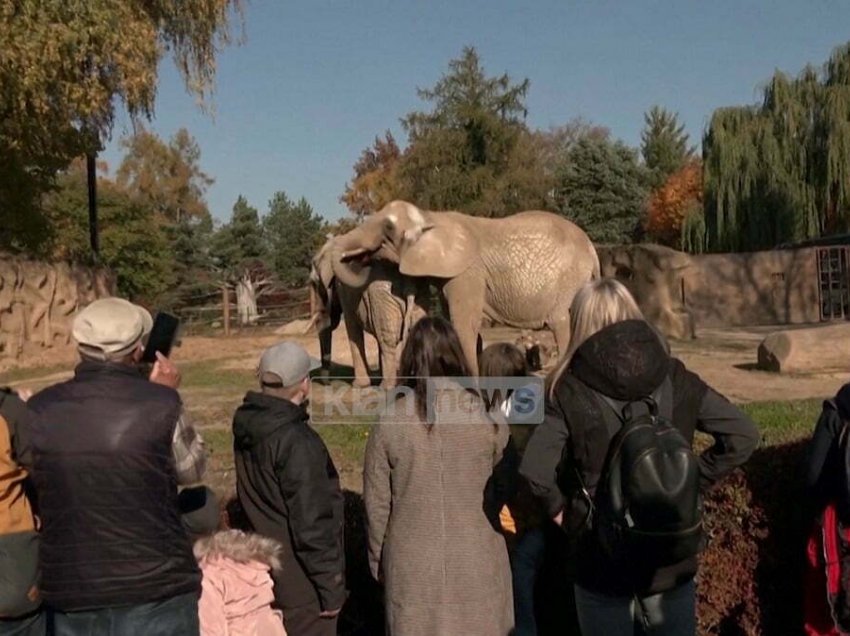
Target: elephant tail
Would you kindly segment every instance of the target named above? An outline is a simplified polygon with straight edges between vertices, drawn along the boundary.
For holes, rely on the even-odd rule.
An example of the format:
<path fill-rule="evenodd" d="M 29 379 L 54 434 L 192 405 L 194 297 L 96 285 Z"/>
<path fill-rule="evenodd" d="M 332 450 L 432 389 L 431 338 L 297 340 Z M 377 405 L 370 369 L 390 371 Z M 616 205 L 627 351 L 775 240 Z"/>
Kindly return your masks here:
<path fill-rule="evenodd" d="M 591 280 L 599 280 L 601 277 L 601 267 L 598 255 L 595 249 L 593 249 L 593 267 L 591 275 Z"/>

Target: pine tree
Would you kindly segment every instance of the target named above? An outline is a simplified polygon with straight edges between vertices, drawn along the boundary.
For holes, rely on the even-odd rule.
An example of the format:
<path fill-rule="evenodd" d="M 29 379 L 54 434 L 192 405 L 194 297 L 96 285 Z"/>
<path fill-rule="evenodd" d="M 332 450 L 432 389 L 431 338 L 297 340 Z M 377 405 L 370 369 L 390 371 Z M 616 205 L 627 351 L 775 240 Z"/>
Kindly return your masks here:
<path fill-rule="evenodd" d="M 684 125 L 678 122 L 678 115 L 658 106 L 653 106 L 644 116 L 645 125 L 641 135 L 641 153 L 645 164 L 651 175 L 651 180 L 650 184 L 653 189 L 660 187 L 671 175 L 683 167 L 688 160 L 693 157 L 695 149 L 689 146 L 689 136 L 685 131 Z"/>
<path fill-rule="evenodd" d="M 638 163 L 637 152 L 619 141 L 612 141 L 608 138 L 591 135 L 582 138 L 569 150 L 558 170 L 555 199 L 558 211 L 575 222 L 586 231 L 593 241 L 605 243 L 631 243 L 639 236 L 646 203 L 648 176 L 646 169 Z"/>
<path fill-rule="evenodd" d="M 432 110 L 412 112 L 401 120 L 410 142 L 399 163 L 400 192 L 422 207 L 434 209 L 453 209 L 484 216 L 502 216 L 526 208 L 542 205 L 550 185 L 540 164 L 524 120 L 527 114 L 525 100 L 530 84 L 528 79 L 515 83 L 507 74 L 488 78 L 475 48 L 465 47 L 460 58 L 449 61 L 449 71 L 430 89 L 419 89 L 419 97 L 432 104 Z"/>
<path fill-rule="evenodd" d="M 303 197 L 297 202 L 290 200 L 285 192 L 276 192 L 269 204 L 269 212 L 263 220 L 263 226 L 269 257 L 268 261 L 280 282 L 287 287 L 298 287 L 305 284 L 309 275 L 312 257 L 324 240 L 324 221 L 321 216 L 315 213 L 312 207 Z"/>

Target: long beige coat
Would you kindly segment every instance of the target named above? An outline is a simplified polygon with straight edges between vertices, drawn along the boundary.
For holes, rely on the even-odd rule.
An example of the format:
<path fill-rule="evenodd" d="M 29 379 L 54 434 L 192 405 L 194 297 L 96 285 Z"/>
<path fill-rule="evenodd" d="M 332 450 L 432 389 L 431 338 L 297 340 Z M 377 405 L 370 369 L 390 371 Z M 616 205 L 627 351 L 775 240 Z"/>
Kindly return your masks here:
<path fill-rule="evenodd" d="M 455 391 L 457 402 L 452 408 L 438 410 L 435 425 L 429 430 L 415 413 L 412 396 L 399 398 L 395 403 L 395 413 L 386 413 L 373 428 L 367 445 L 364 472 L 364 496 L 368 521 L 370 566 L 374 577 L 384 580 L 387 624 L 391 636 L 509 636 L 514 626 L 510 568 L 504 537 L 495 529 L 503 490 L 510 487 L 511 467 L 501 460 L 509 435 L 507 424 L 489 419 L 477 399 L 469 393 Z"/>

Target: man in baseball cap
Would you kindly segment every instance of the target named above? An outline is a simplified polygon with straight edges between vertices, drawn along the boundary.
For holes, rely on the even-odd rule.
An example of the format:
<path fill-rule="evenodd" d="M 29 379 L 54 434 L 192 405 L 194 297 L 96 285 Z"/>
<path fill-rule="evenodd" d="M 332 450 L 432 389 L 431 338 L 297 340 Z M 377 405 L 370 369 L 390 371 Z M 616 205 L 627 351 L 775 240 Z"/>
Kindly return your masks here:
<path fill-rule="evenodd" d="M 180 512 L 177 485 L 196 483 L 204 471 L 205 453 L 202 441 L 186 418 L 178 391 L 180 375 L 175 365 L 160 353 L 148 378 L 138 364 L 153 323 L 149 311 L 120 298 L 102 298 L 91 303 L 75 317 L 72 332 L 82 359 L 71 380 L 47 388 L 29 399 L 33 475 L 43 527 L 40 550 L 41 594 L 53 611 L 57 633 L 83 633 L 90 625 L 110 623 L 113 633 L 146 633 L 153 624 L 163 633 L 198 633 L 198 598 L 202 580 Z"/>
<path fill-rule="evenodd" d="M 258 370 L 259 379 L 262 387 L 272 389 L 293 389 L 300 388 L 301 383 L 308 378 L 310 372 L 321 367 L 321 362 L 313 358 L 298 344 L 291 342 L 283 342 L 265 350 L 260 359 Z"/>
<path fill-rule="evenodd" d="M 335 636 L 338 615 L 346 597 L 344 574 L 343 525 L 343 501 L 338 474 L 323 441 L 311 426 L 306 404 L 310 389 L 310 371 L 322 366 L 295 342 L 281 342 L 262 353 L 257 370 L 261 391 L 249 391 L 234 416 L 233 429 L 238 499 L 247 517 L 257 532 L 283 544 L 282 568 L 273 574 L 276 600 L 283 612 L 286 632 L 300 636 Z"/>

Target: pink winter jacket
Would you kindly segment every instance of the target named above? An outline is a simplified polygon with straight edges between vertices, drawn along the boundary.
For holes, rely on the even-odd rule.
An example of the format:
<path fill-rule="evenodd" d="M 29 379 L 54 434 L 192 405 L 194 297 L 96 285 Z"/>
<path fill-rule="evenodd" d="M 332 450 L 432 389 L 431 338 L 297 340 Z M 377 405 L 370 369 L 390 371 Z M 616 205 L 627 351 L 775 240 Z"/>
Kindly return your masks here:
<path fill-rule="evenodd" d="M 281 612 L 272 608 L 270 604 L 274 601 L 273 586 L 270 570 L 280 568 L 279 557 L 280 545 L 273 540 L 256 534 L 247 534 L 237 530 L 227 530 L 196 541 L 194 548 L 195 555 L 203 572 L 202 592 L 199 604 L 200 636 L 286 636 Z"/>

